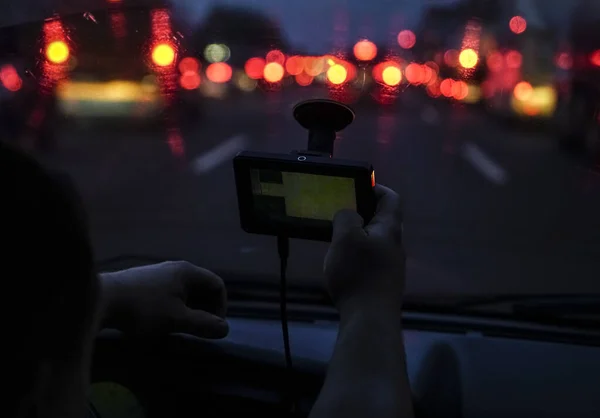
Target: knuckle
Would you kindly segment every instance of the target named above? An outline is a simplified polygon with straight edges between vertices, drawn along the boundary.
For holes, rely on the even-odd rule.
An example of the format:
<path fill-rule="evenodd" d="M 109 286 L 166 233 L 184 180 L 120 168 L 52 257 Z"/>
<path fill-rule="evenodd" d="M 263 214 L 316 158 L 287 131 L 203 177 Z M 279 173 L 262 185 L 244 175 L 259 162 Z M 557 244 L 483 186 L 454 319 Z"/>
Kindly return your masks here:
<path fill-rule="evenodd" d="M 168 267 L 172 269 L 177 272 L 184 273 L 195 271 L 198 268 L 188 261 L 184 260 L 177 260 L 173 261 L 166 262 L 168 263 Z"/>

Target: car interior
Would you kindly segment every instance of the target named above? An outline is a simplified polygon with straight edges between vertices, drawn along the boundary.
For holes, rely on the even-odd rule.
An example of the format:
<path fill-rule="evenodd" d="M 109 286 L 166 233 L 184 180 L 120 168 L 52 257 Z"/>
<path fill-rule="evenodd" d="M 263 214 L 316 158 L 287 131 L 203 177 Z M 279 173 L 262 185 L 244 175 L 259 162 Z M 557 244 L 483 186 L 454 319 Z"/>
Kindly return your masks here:
<path fill-rule="evenodd" d="M 180 334 L 148 339 L 131 338 L 113 330 L 103 330 L 98 337 L 94 359 L 91 403 L 99 417 L 216 417 L 255 413 L 264 416 L 307 416 L 321 388 L 337 336 L 337 317 L 334 308 L 322 303 L 290 303 L 287 310 L 293 369 L 286 367 L 277 292 L 262 292 L 262 298 L 256 290 L 233 287 L 230 296 L 229 314 L 230 334 L 223 340 L 206 340 Z M 596 331 L 458 314 L 417 312 L 406 308 L 403 319 L 407 363 L 416 417 L 531 417 L 599 416 L 598 379 L 600 372 L 600 333 Z M 292 289 L 288 295 L 289 300 L 298 300 Z M 293 398 L 294 410 L 290 410 L 289 398 Z"/>
<path fill-rule="evenodd" d="M 423 220 L 411 233 L 424 265 L 444 253 L 457 278 L 469 273 L 468 289 L 494 284 L 508 270 L 506 289 L 516 289 L 529 278 L 547 296 L 597 287 L 597 239 L 599 175 L 556 156 L 549 142 L 530 140 L 528 133 L 513 133 L 491 118 L 543 116 L 546 85 L 536 86 L 517 78 L 488 97 L 478 76 L 489 78 L 487 86 L 501 79 L 493 72 L 479 73 L 473 67 L 489 64 L 472 49 L 481 42 L 469 33 L 472 12 L 486 11 L 490 31 L 503 27 L 497 42 L 481 40 L 503 63 L 514 55 L 546 77 L 546 68 L 537 69 L 531 57 L 541 56 L 542 32 L 531 31 L 533 41 L 525 43 L 508 20 L 497 23 L 489 2 L 470 2 L 442 14 L 448 22 L 460 21 L 454 34 L 411 49 L 424 37 L 400 26 L 391 38 L 398 63 L 383 51 L 384 37 L 366 42 L 362 35 L 345 37 L 350 58 L 355 44 L 381 53 L 375 58 L 338 59 L 326 48 L 309 49 L 310 43 L 287 46 L 277 26 L 248 12 L 228 11 L 229 40 L 214 15 L 206 29 L 191 37 L 167 26 L 166 12 L 141 16 L 151 23 L 141 29 L 129 21 L 129 30 L 146 43 L 117 57 L 96 49 L 87 62 L 76 41 L 83 31 L 56 18 L 3 29 L 2 78 L 0 128 L 20 133 L 29 110 L 45 77 L 34 77 L 29 67 L 73 72 L 64 108 L 78 114 L 85 134 L 53 135 L 55 122 L 40 125 L 40 155 L 47 143 L 60 143 L 59 151 L 44 158 L 75 174 L 90 205 L 98 243 L 115 253 L 158 247 L 180 247 L 192 253 L 204 247 L 226 248 L 231 237 L 241 237 L 229 155 L 202 171 L 194 166 L 251 140 L 255 149 L 293 149 L 296 124 L 288 113 L 292 99 L 348 94 L 365 112 L 355 129 L 356 142 L 344 139 L 345 154 L 375 160 L 382 179 L 401 191 Z M 282 280 L 247 270 L 247 277 L 216 270 L 227 285 L 229 336 L 219 341 L 182 334 L 140 337 L 105 328 L 98 334 L 94 352 L 88 418 L 220 418 L 232 416 L 307 417 L 321 389 L 337 337 L 339 317 L 323 289 L 292 288 Z M 403 328 L 408 372 L 416 417 L 471 418 L 563 417 L 600 418 L 600 360 L 599 295 L 588 292 L 585 300 L 524 306 L 523 311 L 512 309 L 502 315 L 445 304 L 447 309 L 403 301 Z M 193 109 L 193 141 L 183 142 L 179 131 L 167 124 L 165 139 L 154 132 L 138 138 L 133 133 L 101 135 L 86 118 L 92 114 L 111 129 L 121 122 L 105 122 L 118 111 L 128 126 L 134 121 L 156 119 L 151 105 L 144 119 L 132 111 L 155 101 L 160 108 L 160 79 L 169 73 L 184 109 Z M 110 13 L 66 15 L 91 32 L 91 42 L 103 31 L 119 46 L 126 16 L 113 0 Z M 326 25 L 315 22 L 321 10 L 290 29 L 322 40 L 317 29 L 346 27 L 346 13 Z M 384 16 L 369 23 L 375 31 L 386 27 L 389 18 L 401 23 L 407 15 L 377 6 Z M 271 258 L 249 246 L 239 251 L 254 267 Z M 115 74 L 124 79 L 133 67 L 118 57 L 137 58 L 141 73 L 107 87 Z M 283 67 L 285 56 L 275 45 L 302 64 L 300 69 Z M 208 231 L 206 241 L 182 239 L 183 234 L 196 235 L 199 229 Z M 485 155 L 482 147 L 502 157 L 506 171 Z M 443 71 L 433 78 L 430 55 L 437 58 Z M 355 14 L 362 19 L 367 2 L 355 1 Z M 259 43 L 254 29 L 263 27 L 268 44 Z M 533 53 L 516 51 L 521 44 L 534 45 Z M 448 287 L 464 285 L 446 279 L 435 281 Z M 287 101 L 273 101 L 264 93 L 274 92 Z M 300 162 L 315 156 L 308 153 L 292 155 Z M 219 255 L 225 263 L 233 263 L 230 251 Z M 65 91 L 51 90 L 49 104 Z M 518 87 L 526 86 L 526 99 L 518 98 Z M 459 1 L 414 2 L 452 5 Z M 322 258 L 318 260 L 309 267 L 322 270 Z M 196 107 L 210 115 L 199 120 Z M 544 246 L 562 239 L 566 246 Z M 207 53 L 213 48 L 222 53 L 216 58 Z M 261 62 L 258 74 L 248 64 Z M 466 74 L 478 75 L 468 86 Z M 485 259 L 482 246 L 489 245 L 491 250 Z M 325 138 L 332 143 L 339 128 Z M 406 47 L 402 33 L 413 37 Z M 371 169 L 365 181 L 375 183 Z M 28 141 L 30 127 L 21 134 Z"/>

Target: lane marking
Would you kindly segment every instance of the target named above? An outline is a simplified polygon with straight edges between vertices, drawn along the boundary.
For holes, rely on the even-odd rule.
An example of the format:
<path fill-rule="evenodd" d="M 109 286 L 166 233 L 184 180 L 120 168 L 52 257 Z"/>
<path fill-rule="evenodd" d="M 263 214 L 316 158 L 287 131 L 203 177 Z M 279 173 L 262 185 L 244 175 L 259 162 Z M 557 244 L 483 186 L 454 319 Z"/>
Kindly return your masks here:
<path fill-rule="evenodd" d="M 468 142 L 463 145 L 461 152 L 462 157 L 468 162 L 484 177 L 488 180 L 498 185 L 504 185 L 508 180 L 508 174 L 499 164 L 495 162 L 476 145 L 473 143 Z"/>
<path fill-rule="evenodd" d="M 191 163 L 192 170 L 197 174 L 201 174 L 206 173 L 216 168 L 227 160 L 233 157 L 235 154 L 243 149 L 248 141 L 248 138 L 244 135 L 235 135 L 222 143 L 194 159 Z"/>

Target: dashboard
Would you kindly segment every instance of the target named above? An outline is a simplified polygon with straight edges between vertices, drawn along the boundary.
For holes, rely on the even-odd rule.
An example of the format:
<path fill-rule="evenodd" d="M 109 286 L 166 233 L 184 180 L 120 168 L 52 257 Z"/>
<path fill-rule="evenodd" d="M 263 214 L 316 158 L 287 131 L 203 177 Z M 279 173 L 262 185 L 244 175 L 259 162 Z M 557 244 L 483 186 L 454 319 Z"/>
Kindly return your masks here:
<path fill-rule="evenodd" d="M 502 321 L 406 313 L 404 320 L 408 370 L 417 417 L 556 417 L 600 418 L 600 333 L 585 335 L 562 329 Z M 258 414 L 264 418 L 293 415 L 282 408 L 286 375 L 280 322 L 274 319 L 232 317 L 230 321 L 230 335 L 224 340 L 212 341 L 179 334 L 150 339 L 130 338 L 116 331 L 106 330 L 99 335 L 95 352 L 90 400 L 96 416 L 103 418 L 212 417 Z M 307 416 L 320 390 L 337 335 L 337 322 L 333 320 L 317 321 L 290 321 L 289 328 L 293 359 L 297 406 L 294 416 Z"/>

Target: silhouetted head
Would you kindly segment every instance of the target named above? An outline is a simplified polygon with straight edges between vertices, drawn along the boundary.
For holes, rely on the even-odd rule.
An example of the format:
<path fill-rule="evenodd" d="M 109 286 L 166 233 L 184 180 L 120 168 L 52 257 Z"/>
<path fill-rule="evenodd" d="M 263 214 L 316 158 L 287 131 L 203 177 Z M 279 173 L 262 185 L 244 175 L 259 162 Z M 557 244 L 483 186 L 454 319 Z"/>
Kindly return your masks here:
<path fill-rule="evenodd" d="M 0 143 L 0 233 L 2 254 L 0 263 L 3 346 L 8 349 L 1 368 L 7 388 L 3 397 L 9 404 L 3 406 L 3 416 L 25 418 L 42 417 L 81 418 L 86 395 L 92 345 L 95 332 L 95 315 L 99 294 L 99 282 L 93 268 L 93 257 L 81 201 L 68 180 L 46 170 L 33 159 Z"/>

